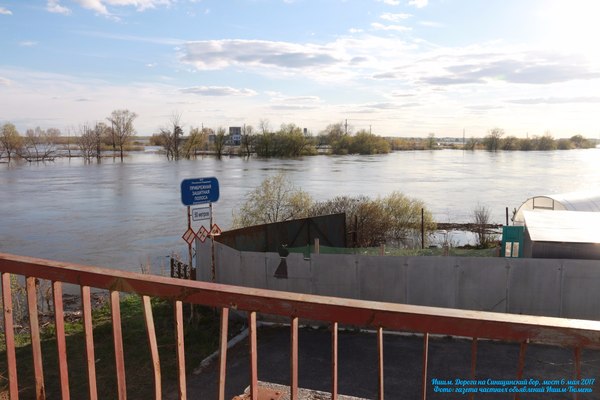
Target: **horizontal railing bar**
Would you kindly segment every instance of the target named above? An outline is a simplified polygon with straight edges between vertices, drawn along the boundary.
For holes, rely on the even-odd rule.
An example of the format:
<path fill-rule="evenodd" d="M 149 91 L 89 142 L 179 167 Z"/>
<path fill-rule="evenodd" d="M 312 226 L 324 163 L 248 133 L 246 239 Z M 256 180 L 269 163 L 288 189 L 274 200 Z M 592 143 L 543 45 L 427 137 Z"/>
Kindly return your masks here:
<path fill-rule="evenodd" d="M 600 321 L 582 320 L 485 312 L 377 302 L 293 293 L 177 279 L 82 265 L 0 253 L 0 271 L 111 290 L 165 298 L 214 307 L 224 307 L 266 314 L 289 316 L 293 315 L 303 319 L 315 320 L 391 330 L 473 337 L 520 342 L 527 341 L 538 343 L 600 348 Z"/>

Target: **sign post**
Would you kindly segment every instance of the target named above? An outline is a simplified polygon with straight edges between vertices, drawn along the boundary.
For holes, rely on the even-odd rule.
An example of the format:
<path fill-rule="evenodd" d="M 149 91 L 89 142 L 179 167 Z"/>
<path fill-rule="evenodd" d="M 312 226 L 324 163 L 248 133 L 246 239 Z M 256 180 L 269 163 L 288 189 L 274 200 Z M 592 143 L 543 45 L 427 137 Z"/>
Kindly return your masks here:
<path fill-rule="evenodd" d="M 203 235 L 205 240 L 204 232 L 206 229 L 202 226 L 196 234 L 192 228 L 192 219 L 195 221 L 209 218 L 212 232 L 213 219 L 212 212 L 212 203 L 217 201 L 219 197 L 219 187 L 218 180 L 214 177 L 204 177 L 206 178 L 184 179 L 181 183 L 181 201 L 187 208 L 187 214 L 188 228 L 183 237 L 188 244 L 188 253 L 189 259 L 190 277 L 196 275 L 191 272 L 196 270 L 193 267 L 193 251 L 192 244 L 197 236 L 203 242 L 202 236 L 198 236 L 199 234 Z M 214 236 L 211 232 L 210 236 L 213 241 L 211 246 L 212 254 L 212 281 L 214 282 L 216 278 L 214 259 Z M 193 210 L 193 216 L 191 206 L 200 205 L 201 204 L 208 204 L 209 208 L 198 208 Z"/>

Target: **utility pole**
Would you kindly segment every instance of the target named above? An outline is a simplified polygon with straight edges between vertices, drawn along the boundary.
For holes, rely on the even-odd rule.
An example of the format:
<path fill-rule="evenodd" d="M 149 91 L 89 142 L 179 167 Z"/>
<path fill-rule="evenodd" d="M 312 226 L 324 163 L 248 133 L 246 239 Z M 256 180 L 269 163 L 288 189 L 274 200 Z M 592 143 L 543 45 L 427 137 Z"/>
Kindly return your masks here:
<path fill-rule="evenodd" d="M 345 135 L 349 134 L 348 133 L 348 128 L 347 119 L 345 119 Z"/>

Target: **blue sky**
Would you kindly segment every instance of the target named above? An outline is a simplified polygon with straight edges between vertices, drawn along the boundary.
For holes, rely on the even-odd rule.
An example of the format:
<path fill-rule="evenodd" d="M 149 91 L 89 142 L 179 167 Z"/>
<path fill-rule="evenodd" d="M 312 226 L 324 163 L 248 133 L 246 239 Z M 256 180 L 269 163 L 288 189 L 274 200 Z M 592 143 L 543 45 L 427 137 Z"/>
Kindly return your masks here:
<path fill-rule="evenodd" d="M 273 129 L 284 123 L 294 123 L 316 134 L 329 124 L 346 120 L 355 130 L 372 128 L 373 133 L 389 136 L 463 136 L 483 136 L 496 126 L 515 136 L 551 134 L 558 138 L 578 134 L 596 138 L 600 136 L 600 47 L 596 43 L 600 33 L 600 2 L 579 0 L 246 0 L 224 1 L 196 0 L 0 0 L 0 123 L 13 122 L 20 131 L 38 126 L 76 132 L 82 124 L 103 121 L 112 110 L 126 108 L 138 114 L 135 125 L 139 135 L 150 135 L 168 124 L 173 114 L 180 114 L 184 128 L 253 125 L 267 119 Z"/>

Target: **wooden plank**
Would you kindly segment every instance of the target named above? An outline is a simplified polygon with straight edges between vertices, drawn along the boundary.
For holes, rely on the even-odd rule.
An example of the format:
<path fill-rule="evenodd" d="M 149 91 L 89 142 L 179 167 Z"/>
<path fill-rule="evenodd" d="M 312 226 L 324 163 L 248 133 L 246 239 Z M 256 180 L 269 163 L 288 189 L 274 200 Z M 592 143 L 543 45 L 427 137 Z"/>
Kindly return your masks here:
<path fill-rule="evenodd" d="M 227 359 L 228 331 L 229 308 L 222 308 L 221 311 L 220 336 L 219 361 L 219 400 L 226 400 L 225 397 L 226 369 Z"/>
<path fill-rule="evenodd" d="M 97 387 L 95 363 L 95 353 L 93 337 L 93 329 L 92 312 L 90 290 L 90 286 L 81 286 L 82 311 L 85 341 L 87 374 L 88 376 L 88 392 L 90 400 L 97 400 Z"/>
<path fill-rule="evenodd" d="M 159 354 L 152 309 L 150 296 L 142 296 L 144 316 L 147 334 L 150 350 L 153 367 L 153 373 L 155 392 L 155 399 L 158 400 L 162 399 L 161 374 L 160 361 Z"/>
<path fill-rule="evenodd" d="M 298 400 L 298 318 L 294 317 L 291 320 L 291 329 L 290 336 L 291 340 L 290 347 L 290 392 L 291 400 Z"/>
<path fill-rule="evenodd" d="M 115 363 L 117 378 L 117 384 L 118 400 L 126 400 L 127 395 L 126 392 L 126 378 L 123 347 L 120 308 L 120 292 L 114 290 L 110 292 L 111 306 L 111 313 L 113 329 L 113 337 L 115 357 Z"/>
<path fill-rule="evenodd" d="M 185 360 L 184 341 L 183 316 L 183 306 L 181 301 L 175 301 L 174 307 L 175 315 L 176 353 L 177 351 L 178 378 L 179 399 L 183 400 L 187 399 L 186 376 Z"/>
<path fill-rule="evenodd" d="M 13 318 L 14 312 L 12 300 L 11 279 L 11 274 L 2 272 L 1 276 L 2 286 L 3 312 L 4 330 L 6 350 L 8 381 L 9 397 L 13 400 L 18 399 L 18 384 L 15 347 L 14 330 L 14 322 Z"/>
<path fill-rule="evenodd" d="M 251 400 L 258 400 L 258 382 L 257 351 L 256 312 L 252 311 L 248 313 L 249 338 L 250 356 L 250 390 Z"/>
<path fill-rule="evenodd" d="M 36 278 L 32 276 L 28 276 L 26 279 L 26 286 L 29 316 L 31 341 L 33 358 L 34 374 L 35 378 L 36 394 L 36 399 L 45 399 L 45 390 L 43 370 L 42 355 L 40 337 L 37 302 Z"/>
<path fill-rule="evenodd" d="M 377 331 L 377 340 L 378 362 L 378 400 L 384 400 L 384 370 L 383 337 L 383 330 L 380 326 Z"/>
<path fill-rule="evenodd" d="M 69 385 L 67 356 L 65 332 L 64 319 L 64 313 L 63 298 L 62 283 L 58 281 L 53 281 L 52 284 L 54 308 L 54 312 L 56 340 L 58 358 L 59 368 L 59 376 L 62 400 L 66 400 L 70 399 Z"/>
<path fill-rule="evenodd" d="M 419 306 L 337 298 L 242 287 L 187 280 L 183 281 L 164 277 L 39 259 L 0 253 L 0 271 L 101 288 L 145 295 L 170 298 L 211 307 L 228 307 L 234 303 L 239 310 L 253 310 L 259 313 L 289 316 L 289 310 L 293 309 L 296 317 L 312 320 L 326 321 L 373 328 L 381 327 L 388 330 L 484 338 L 518 342 L 524 341 L 573 347 L 600 348 L 600 321 L 568 319 Z"/>

